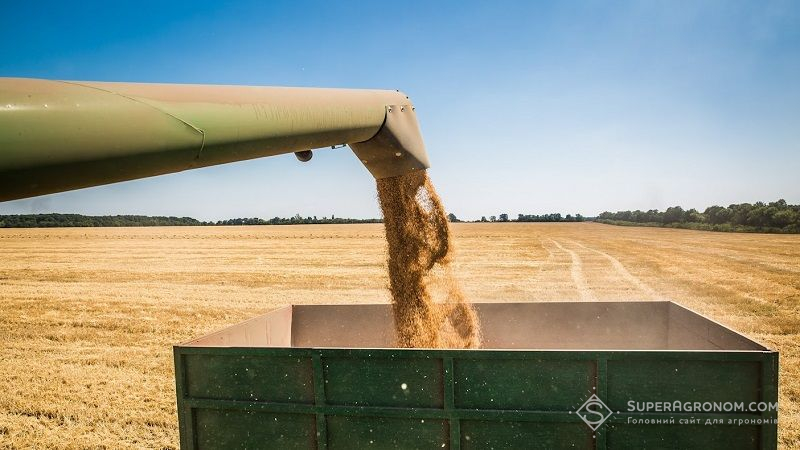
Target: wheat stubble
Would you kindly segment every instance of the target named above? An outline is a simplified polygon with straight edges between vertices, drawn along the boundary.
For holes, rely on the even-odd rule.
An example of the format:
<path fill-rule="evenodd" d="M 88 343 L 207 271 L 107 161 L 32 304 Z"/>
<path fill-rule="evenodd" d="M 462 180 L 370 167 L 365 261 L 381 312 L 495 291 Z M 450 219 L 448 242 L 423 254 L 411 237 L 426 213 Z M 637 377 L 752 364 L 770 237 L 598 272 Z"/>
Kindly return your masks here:
<path fill-rule="evenodd" d="M 416 171 L 405 175 L 377 180 L 378 196 L 383 215 L 388 251 L 388 268 L 394 321 L 398 346 L 409 348 L 477 348 L 480 344 L 479 326 L 477 316 L 473 308 L 466 300 L 452 272 L 451 265 L 451 237 L 448 223 L 442 203 L 425 171 Z"/>

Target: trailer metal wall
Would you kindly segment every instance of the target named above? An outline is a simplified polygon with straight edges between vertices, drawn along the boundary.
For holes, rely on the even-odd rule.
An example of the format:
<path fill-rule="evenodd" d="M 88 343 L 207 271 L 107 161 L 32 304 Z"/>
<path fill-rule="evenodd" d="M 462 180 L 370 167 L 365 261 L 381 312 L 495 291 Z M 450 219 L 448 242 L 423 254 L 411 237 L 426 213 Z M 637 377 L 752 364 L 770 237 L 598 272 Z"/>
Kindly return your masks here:
<path fill-rule="evenodd" d="M 627 401 L 738 402 L 777 402 L 777 353 L 671 302 L 593 303 L 479 304 L 478 310 L 493 347 L 513 342 L 519 348 L 475 350 L 439 350 L 376 348 L 314 348 L 308 345 L 332 342 L 329 334 L 344 326 L 352 331 L 342 334 L 358 345 L 391 342 L 385 330 L 388 305 L 300 306 L 285 308 L 175 348 L 176 377 L 182 448 L 284 448 L 348 449 L 355 448 L 461 449 L 484 448 L 575 448 L 598 449 L 645 448 L 682 448 L 771 449 L 777 447 L 777 425 L 728 425 L 728 420 L 774 420 L 777 413 L 627 413 Z M 594 393 L 615 412 L 595 433 L 573 412 Z M 603 346 L 627 342 L 632 349 L 524 349 L 525 343 L 559 342 L 562 347 L 586 346 L 596 331 Z M 549 329 L 529 331 L 527 340 L 519 340 L 531 323 L 549 323 L 567 335 L 579 326 L 582 338 L 558 341 L 546 336 Z M 630 424 L 630 419 L 661 419 L 672 417 L 675 424 Z M 356 332 L 343 318 L 369 327 Z M 698 418 L 699 425 L 680 425 L 680 419 Z M 723 425 L 703 425 L 713 419 L 722 419 Z"/>

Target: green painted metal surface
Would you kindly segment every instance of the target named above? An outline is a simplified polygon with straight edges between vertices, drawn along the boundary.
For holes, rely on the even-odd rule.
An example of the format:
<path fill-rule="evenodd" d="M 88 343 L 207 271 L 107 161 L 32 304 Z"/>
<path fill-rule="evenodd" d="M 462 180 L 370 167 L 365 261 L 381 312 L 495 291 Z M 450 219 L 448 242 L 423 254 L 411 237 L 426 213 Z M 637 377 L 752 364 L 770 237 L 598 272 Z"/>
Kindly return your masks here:
<path fill-rule="evenodd" d="M 523 449 L 643 449 L 773 449 L 777 447 L 776 412 L 627 412 L 627 401 L 777 402 L 777 353 L 767 350 L 453 350 L 204 346 L 202 342 L 174 347 L 176 378 L 182 449 L 253 448 L 358 449 Z M 574 412 L 593 394 L 597 394 L 615 413 L 594 432 Z M 736 425 L 738 420 L 773 421 L 762 425 Z M 671 417 L 674 423 L 642 424 L 630 420 L 662 421 Z M 698 424 L 680 424 L 693 418 Z M 720 419 L 717 425 L 705 424 Z"/>
<path fill-rule="evenodd" d="M 372 90 L 87 82 L 12 78 L 0 78 L 0 201 L 26 197 L 176 172 L 195 168 L 344 144 L 351 144 L 358 157 L 377 179 L 429 167 L 413 106 L 407 96 L 397 91 Z"/>

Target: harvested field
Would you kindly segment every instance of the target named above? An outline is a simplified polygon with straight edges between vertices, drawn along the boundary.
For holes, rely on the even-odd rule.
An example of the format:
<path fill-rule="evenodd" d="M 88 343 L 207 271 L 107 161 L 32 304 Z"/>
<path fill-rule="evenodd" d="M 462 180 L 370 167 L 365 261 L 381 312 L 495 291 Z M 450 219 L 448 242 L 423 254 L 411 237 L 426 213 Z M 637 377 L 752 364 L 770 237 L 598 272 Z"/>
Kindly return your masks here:
<path fill-rule="evenodd" d="M 363 225 L 82 229 L 0 229 L 0 337 L 0 448 L 174 448 L 178 442 L 171 345 L 289 303 L 388 303 L 383 225 Z M 800 235 L 773 235 L 700 232 L 671 229 L 620 227 L 596 224 L 497 224 L 454 224 L 456 258 L 453 264 L 467 298 L 473 301 L 636 300 L 672 299 L 781 351 L 780 374 L 780 447 L 800 449 Z"/>

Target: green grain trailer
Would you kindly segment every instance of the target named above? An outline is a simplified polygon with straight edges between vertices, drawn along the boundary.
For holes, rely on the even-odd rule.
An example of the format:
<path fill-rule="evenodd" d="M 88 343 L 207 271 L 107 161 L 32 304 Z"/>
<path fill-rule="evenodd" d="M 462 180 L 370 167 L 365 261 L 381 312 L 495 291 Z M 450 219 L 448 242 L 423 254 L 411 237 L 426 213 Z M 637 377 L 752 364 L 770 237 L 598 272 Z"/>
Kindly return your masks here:
<path fill-rule="evenodd" d="M 554 303 L 477 303 L 485 343 L 482 350 L 395 349 L 390 305 L 317 305 L 285 307 L 174 348 L 181 445 L 183 449 L 271 448 L 278 449 L 525 449 L 774 449 L 777 444 L 777 411 L 759 406 L 777 404 L 778 354 L 723 326 L 671 302 L 562 302 Z M 671 411 L 636 407 L 648 403 L 672 403 Z"/>

